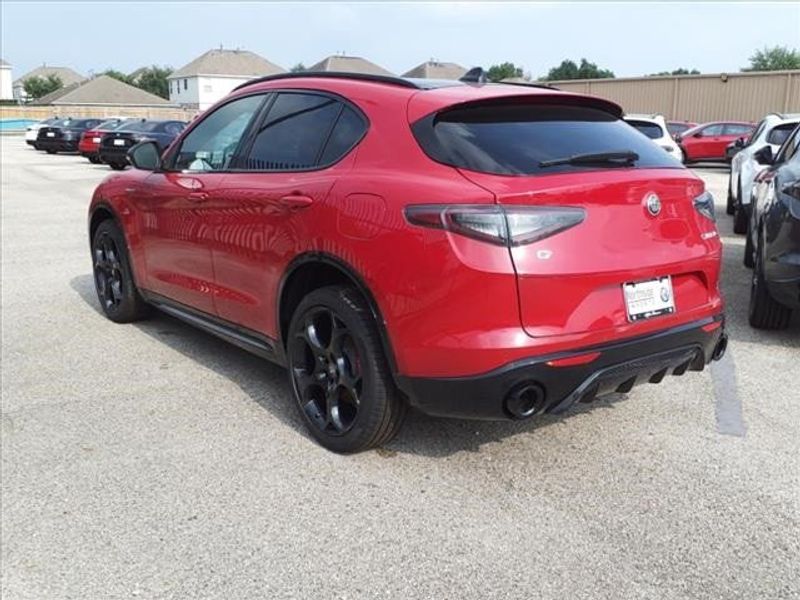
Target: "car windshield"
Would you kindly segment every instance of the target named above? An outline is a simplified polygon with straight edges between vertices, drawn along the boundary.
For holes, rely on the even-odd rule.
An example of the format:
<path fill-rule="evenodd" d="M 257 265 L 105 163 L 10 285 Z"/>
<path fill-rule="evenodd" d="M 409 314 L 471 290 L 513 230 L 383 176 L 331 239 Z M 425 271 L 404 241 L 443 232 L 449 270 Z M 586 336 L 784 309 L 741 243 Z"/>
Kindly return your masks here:
<path fill-rule="evenodd" d="M 122 126 L 126 122 L 116 119 L 105 121 L 99 124 L 95 129 L 105 131 L 112 131 Z"/>
<path fill-rule="evenodd" d="M 637 133 L 626 123 L 612 114 L 594 107 L 510 101 L 506 102 L 460 107 L 429 116 L 415 123 L 413 129 L 416 139 L 428 156 L 442 163 L 475 171 L 503 175 L 527 175 L 628 166 L 636 168 L 680 168 L 680 164 L 656 145 Z M 636 156 L 632 159 L 623 161 L 597 161 L 583 160 L 586 156 L 617 155 L 621 153 Z"/>
<path fill-rule="evenodd" d="M 767 137 L 767 143 L 780 146 L 786 141 L 796 126 L 796 122 L 792 123 L 788 123 L 779 125 L 773 128 L 769 133 Z"/>
<path fill-rule="evenodd" d="M 629 119 L 626 119 L 627 122 L 641 133 L 651 139 L 658 139 L 663 137 L 664 133 L 661 127 L 656 123 L 649 121 Z"/>

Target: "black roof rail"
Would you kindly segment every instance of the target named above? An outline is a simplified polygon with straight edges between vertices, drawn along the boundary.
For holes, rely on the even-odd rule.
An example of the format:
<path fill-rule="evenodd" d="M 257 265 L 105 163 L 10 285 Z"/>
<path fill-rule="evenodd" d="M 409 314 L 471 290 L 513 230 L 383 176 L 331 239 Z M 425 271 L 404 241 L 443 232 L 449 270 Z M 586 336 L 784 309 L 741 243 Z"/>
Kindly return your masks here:
<path fill-rule="evenodd" d="M 501 81 L 497 82 L 505 85 L 512 85 L 526 87 L 530 87 L 560 91 L 560 88 L 549 84 L 536 82 L 519 82 Z"/>
<path fill-rule="evenodd" d="M 484 84 L 488 82 L 488 78 L 486 72 L 480 67 L 473 67 L 466 72 L 458 81 L 466 83 L 479 84 Z"/>
<path fill-rule="evenodd" d="M 414 89 L 423 89 L 415 83 L 406 79 L 398 77 L 358 73 L 343 72 L 305 71 L 294 73 L 285 73 L 266 76 L 250 80 L 237 86 L 234 91 L 256 84 L 271 81 L 289 79 L 310 78 L 348 79 L 381 83 Z"/>

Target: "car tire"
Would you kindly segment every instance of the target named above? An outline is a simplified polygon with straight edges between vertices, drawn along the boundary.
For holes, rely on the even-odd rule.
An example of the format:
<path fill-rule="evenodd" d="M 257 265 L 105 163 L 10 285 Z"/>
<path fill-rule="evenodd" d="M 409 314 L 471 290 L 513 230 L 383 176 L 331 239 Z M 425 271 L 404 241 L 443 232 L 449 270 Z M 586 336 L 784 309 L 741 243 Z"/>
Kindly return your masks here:
<path fill-rule="evenodd" d="M 735 211 L 735 201 L 733 196 L 731 192 L 731 186 L 732 182 L 729 181 L 727 197 L 726 211 L 727 215 L 734 215 Z"/>
<path fill-rule="evenodd" d="M 56 154 L 57 152 L 56 150 L 50 149 L 46 149 L 46 153 L 49 154 Z"/>
<path fill-rule="evenodd" d="M 126 165 L 122 163 L 114 162 L 109 162 L 108 164 L 112 170 L 124 170 L 126 167 Z"/>
<path fill-rule="evenodd" d="M 754 246 L 752 242 L 752 235 L 749 230 L 746 235 L 744 251 L 743 258 L 743 262 L 744 266 L 751 269 L 754 268 Z"/>
<path fill-rule="evenodd" d="M 763 236 L 759 233 L 751 283 L 751 290 L 749 306 L 749 322 L 752 327 L 759 329 L 767 329 L 774 330 L 787 328 L 791 319 L 792 310 L 774 300 L 769 292 L 763 271 Z"/>
<path fill-rule="evenodd" d="M 299 303 L 290 322 L 287 337 L 287 353 L 292 390 L 302 417 L 312 436 L 325 448 L 338 453 L 354 453 L 383 445 L 392 439 L 399 430 L 408 408 L 394 384 L 375 321 L 371 311 L 362 297 L 353 287 L 336 285 L 314 290 Z"/>
<path fill-rule="evenodd" d="M 140 320 L 148 315 L 149 307 L 141 296 L 135 284 L 123 234 L 116 222 L 111 218 L 100 223 L 92 239 L 92 258 L 95 287 L 102 310 L 109 319 L 118 323 L 126 323 Z"/>
<path fill-rule="evenodd" d="M 735 204 L 734 211 L 734 215 L 733 231 L 737 234 L 743 234 L 747 232 L 748 226 L 748 220 L 747 213 L 742 203 L 742 195 L 741 182 L 740 180 L 737 186 L 738 198 Z"/>
<path fill-rule="evenodd" d="M 100 160 L 97 156 L 89 156 L 88 159 L 92 164 L 100 164 L 101 161 Z"/>

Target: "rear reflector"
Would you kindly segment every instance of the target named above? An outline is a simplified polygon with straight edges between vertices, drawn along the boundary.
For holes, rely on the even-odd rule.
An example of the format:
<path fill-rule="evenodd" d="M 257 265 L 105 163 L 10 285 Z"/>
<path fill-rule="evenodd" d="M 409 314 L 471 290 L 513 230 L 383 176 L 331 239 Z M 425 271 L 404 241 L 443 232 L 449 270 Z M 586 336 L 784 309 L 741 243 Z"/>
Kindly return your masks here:
<path fill-rule="evenodd" d="M 703 331 L 708 333 L 714 331 L 720 327 L 721 327 L 721 321 L 716 321 L 711 323 L 710 323 L 701 327 Z"/>
<path fill-rule="evenodd" d="M 595 361 L 601 354 L 601 352 L 594 352 L 547 361 L 546 364 L 551 367 L 565 367 L 583 365 Z"/>

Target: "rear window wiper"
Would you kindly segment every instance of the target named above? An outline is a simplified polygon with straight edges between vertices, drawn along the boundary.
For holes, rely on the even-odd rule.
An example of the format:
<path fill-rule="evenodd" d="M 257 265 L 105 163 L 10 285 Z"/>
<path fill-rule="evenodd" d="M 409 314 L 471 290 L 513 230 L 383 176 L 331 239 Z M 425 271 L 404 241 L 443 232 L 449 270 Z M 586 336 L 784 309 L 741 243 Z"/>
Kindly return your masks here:
<path fill-rule="evenodd" d="M 569 164 L 574 165 L 580 165 L 601 164 L 615 166 L 629 166 L 640 158 L 636 152 L 630 151 L 611 151 L 609 152 L 577 154 L 571 156 L 547 160 L 539 163 L 540 168 Z"/>

